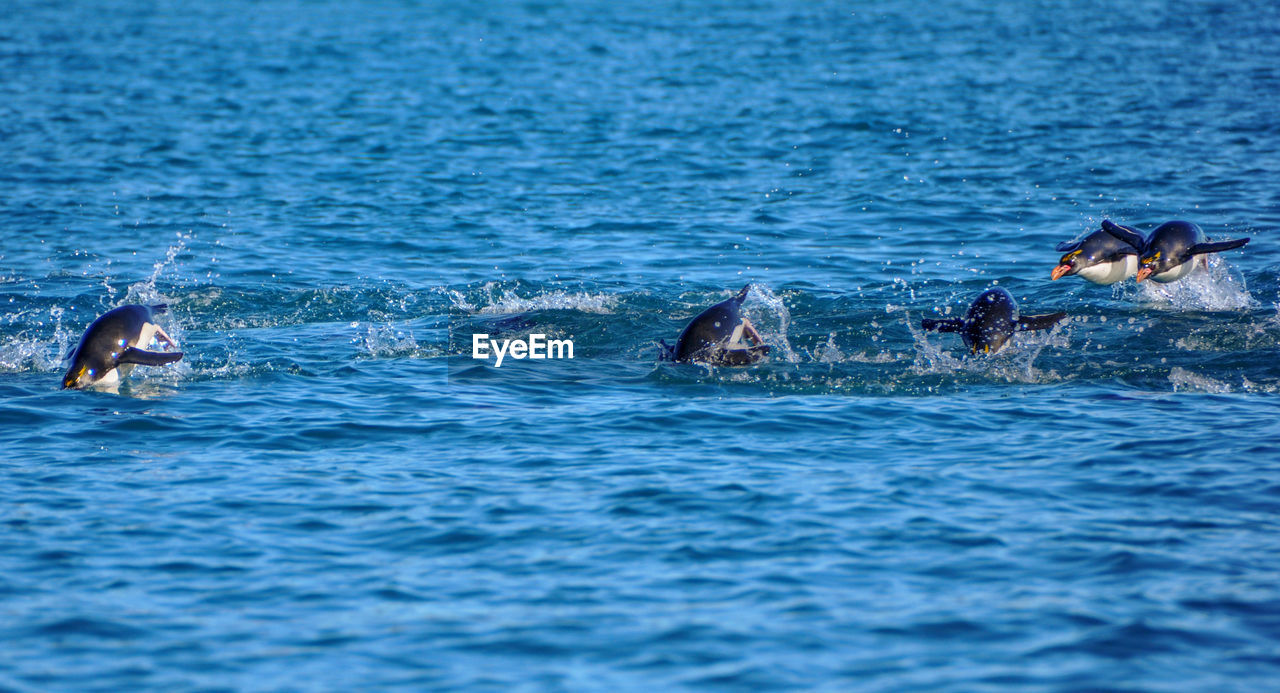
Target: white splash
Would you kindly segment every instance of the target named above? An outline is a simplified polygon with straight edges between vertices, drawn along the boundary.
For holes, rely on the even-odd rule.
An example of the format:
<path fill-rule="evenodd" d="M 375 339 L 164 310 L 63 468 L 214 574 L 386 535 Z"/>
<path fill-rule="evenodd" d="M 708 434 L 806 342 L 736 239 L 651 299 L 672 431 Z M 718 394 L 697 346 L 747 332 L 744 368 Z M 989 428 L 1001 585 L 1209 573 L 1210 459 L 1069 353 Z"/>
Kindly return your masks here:
<path fill-rule="evenodd" d="M 1195 392 L 1217 394 L 1228 393 L 1232 391 L 1232 386 L 1225 382 L 1193 373 L 1179 367 L 1175 367 L 1171 370 L 1168 378 L 1175 392 Z"/>
<path fill-rule="evenodd" d="M 955 357 L 954 352 L 965 353 L 966 349 L 959 335 L 941 334 L 938 344 L 930 343 L 928 335 L 908 313 L 905 318 L 907 327 L 912 335 L 916 352 L 911 371 L 917 375 L 943 375 L 966 373 L 1003 381 L 1029 384 L 1051 382 L 1062 379 L 1055 372 L 1039 370 L 1032 365 L 1044 348 L 1051 346 L 1065 348 L 1070 346 L 1069 334 L 1064 327 L 1070 322 L 1070 317 L 1049 331 L 1016 333 L 996 354 L 978 354 Z"/>
<path fill-rule="evenodd" d="M 391 325 L 364 324 L 364 331 L 352 340 L 360 349 L 364 353 L 372 357 L 421 356 L 421 351 L 412 331 L 404 330 Z M 358 329 L 360 325 L 357 323 L 352 325 Z"/>
<path fill-rule="evenodd" d="M 156 290 L 156 282 L 165 271 L 176 266 L 175 258 L 186 249 L 187 241 L 191 238 L 190 234 L 179 234 L 177 243 L 168 248 L 165 259 L 157 262 L 153 266 L 153 272 L 148 279 L 129 285 L 123 304 L 151 304 L 169 302 Z"/>
<path fill-rule="evenodd" d="M 35 330 L 39 335 L 33 335 L 30 330 L 24 330 L 15 335 L 8 336 L 0 344 L 0 372 L 50 372 L 62 370 L 64 364 L 63 357 L 80 337 L 62 325 L 63 309 L 59 307 L 49 309 L 47 317 L 40 317 L 35 320 Z M 26 313 L 21 312 L 6 317 L 11 323 L 20 320 Z"/>
<path fill-rule="evenodd" d="M 1207 255 L 1207 269 L 1201 268 L 1183 279 L 1166 284 L 1150 281 L 1138 284 L 1126 282 L 1117 286 L 1116 292 L 1139 297 L 1142 301 L 1175 310 L 1230 311 L 1248 309 L 1255 306 L 1255 302 L 1247 290 L 1243 276 L 1217 254 Z"/>
<path fill-rule="evenodd" d="M 527 297 L 521 296 L 513 291 L 502 290 L 498 296 L 494 283 L 490 282 L 481 287 L 486 296 L 479 301 L 479 306 L 469 301 L 462 293 L 452 290 L 447 290 L 446 295 L 455 307 L 468 313 L 486 315 L 502 315 L 541 310 L 566 310 L 594 314 L 611 314 L 618 298 L 609 294 L 581 292 L 568 292 L 561 290 L 546 291 Z"/>
<path fill-rule="evenodd" d="M 461 311 L 468 313 L 474 313 L 478 310 L 476 306 L 468 301 L 462 292 L 452 289 L 444 289 L 444 294 L 450 301 L 451 305 Z M 487 283 L 486 287 L 491 286 Z"/>
<path fill-rule="evenodd" d="M 838 363 L 846 359 L 845 354 L 839 349 L 834 340 L 834 333 L 828 335 L 827 340 L 816 347 L 813 352 L 813 360 L 823 363 Z"/>
<path fill-rule="evenodd" d="M 568 310 L 594 314 L 610 314 L 617 298 L 606 294 L 572 293 L 561 291 L 553 291 L 526 298 L 511 294 L 505 294 L 496 302 L 481 308 L 479 314 L 508 314 L 540 310 Z"/>
<path fill-rule="evenodd" d="M 791 319 L 790 313 L 783 300 L 767 287 L 759 284 L 751 284 L 748 294 L 742 305 L 742 312 L 751 322 L 764 340 L 771 347 L 769 359 L 792 363 L 800 362 L 800 358 L 790 346 L 788 335 Z"/>
<path fill-rule="evenodd" d="M 824 342 L 814 348 L 811 355 L 811 360 L 818 363 L 834 364 L 841 363 L 880 364 L 892 363 L 898 360 L 899 356 L 889 351 L 871 352 L 858 352 L 846 353 L 838 347 L 835 341 L 835 336 L 832 332 Z"/>

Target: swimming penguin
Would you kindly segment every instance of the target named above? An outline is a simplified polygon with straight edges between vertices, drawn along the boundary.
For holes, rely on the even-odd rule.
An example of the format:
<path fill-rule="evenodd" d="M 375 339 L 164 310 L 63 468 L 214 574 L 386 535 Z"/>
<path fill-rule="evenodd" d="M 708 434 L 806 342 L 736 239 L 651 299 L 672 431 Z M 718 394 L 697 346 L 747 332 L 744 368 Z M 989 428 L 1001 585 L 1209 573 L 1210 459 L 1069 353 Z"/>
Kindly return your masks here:
<path fill-rule="evenodd" d="M 1196 267 L 1196 256 L 1238 248 L 1247 244 L 1251 240 L 1247 238 L 1218 242 L 1208 242 L 1203 230 L 1196 224 L 1184 221 L 1170 221 L 1160 225 L 1145 239 L 1134 229 L 1118 225 L 1106 219 L 1102 223 L 1102 230 L 1139 249 L 1140 253 L 1136 281 L 1141 282 L 1148 278 L 1161 283 L 1173 282 L 1188 276 Z M 1207 267 L 1207 258 L 1202 264 Z"/>
<path fill-rule="evenodd" d="M 741 306 L 751 288 L 748 284 L 737 296 L 712 306 L 694 318 L 680 335 L 674 347 L 658 340 L 663 350 L 662 359 L 667 360 L 731 366 L 748 365 L 758 362 L 768 354 L 770 349 L 748 319 L 741 314 Z"/>
<path fill-rule="evenodd" d="M 922 319 L 922 329 L 941 332 L 957 332 L 961 334 L 965 343 L 973 353 L 993 353 L 1001 349 L 1014 332 L 1048 329 L 1067 316 L 1063 312 L 1041 315 L 1019 316 L 1017 303 L 1005 289 L 996 287 L 983 292 L 970 306 L 963 319 Z"/>
<path fill-rule="evenodd" d="M 128 305 L 117 307 L 102 315 L 89 326 L 77 346 L 68 356 L 73 362 L 63 378 L 62 388 L 81 388 L 93 386 L 115 387 L 137 365 L 159 366 L 178 361 L 184 355 L 180 352 L 156 352 L 144 350 L 155 340 L 162 342 L 166 348 L 177 345 L 154 320 L 154 316 L 166 312 L 168 306 L 162 305 Z"/>
<path fill-rule="evenodd" d="M 1059 263 L 1051 272 L 1051 281 L 1067 276 L 1077 276 L 1096 284 L 1109 285 L 1134 276 L 1138 270 L 1139 249 L 1103 230 L 1098 230 L 1078 241 L 1059 244 L 1056 249 L 1064 253 Z"/>

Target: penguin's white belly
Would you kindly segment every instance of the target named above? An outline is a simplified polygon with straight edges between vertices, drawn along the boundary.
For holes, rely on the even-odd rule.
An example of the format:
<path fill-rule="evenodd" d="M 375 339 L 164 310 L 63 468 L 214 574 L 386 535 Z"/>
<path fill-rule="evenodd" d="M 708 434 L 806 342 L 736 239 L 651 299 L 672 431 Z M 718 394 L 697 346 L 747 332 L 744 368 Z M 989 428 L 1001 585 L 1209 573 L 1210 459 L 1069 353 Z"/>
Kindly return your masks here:
<path fill-rule="evenodd" d="M 1080 277 L 1093 283 L 1104 285 L 1114 284 L 1137 274 L 1138 260 L 1135 255 L 1126 255 L 1122 259 L 1110 262 L 1104 262 L 1084 268 L 1077 273 Z"/>
<path fill-rule="evenodd" d="M 1196 266 L 1196 263 L 1199 258 L 1193 257 L 1192 259 L 1165 272 L 1158 274 L 1152 274 L 1149 278 L 1153 281 L 1161 283 L 1168 283 L 1176 281 L 1185 277 L 1193 272 Z"/>
<path fill-rule="evenodd" d="M 89 386 L 95 388 L 110 389 L 118 387 L 122 379 L 127 376 L 129 372 L 132 368 L 132 364 L 122 364 L 116 368 L 112 368 L 93 381 Z"/>
<path fill-rule="evenodd" d="M 157 325 L 150 322 L 145 322 L 140 330 L 137 341 L 132 346 L 144 350 L 149 350 L 154 340 L 158 329 Z"/>

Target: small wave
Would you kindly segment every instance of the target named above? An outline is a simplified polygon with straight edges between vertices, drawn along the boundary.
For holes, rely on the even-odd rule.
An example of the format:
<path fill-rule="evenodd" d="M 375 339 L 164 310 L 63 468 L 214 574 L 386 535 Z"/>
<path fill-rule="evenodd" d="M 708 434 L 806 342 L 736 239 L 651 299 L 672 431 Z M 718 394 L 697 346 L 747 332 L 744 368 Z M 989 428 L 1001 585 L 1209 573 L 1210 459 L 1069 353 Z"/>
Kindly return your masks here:
<path fill-rule="evenodd" d="M 875 364 L 886 364 L 896 362 L 902 356 L 887 350 L 878 352 L 863 352 L 845 353 L 835 342 L 835 334 L 828 334 L 826 341 L 816 346 L 810 355 L 810 360 L 817 363 L 835 364 L 840 363 Z"/>
<path fill-rule="evenodd" d="M 1175 367 L 1170 371 L 1169 380 L 1175 392 L 1195 392 L 1215 394 L 1220 394 L 1232 392 L 1232 386 L 1226 382 L 1201 375 L 1196 374 L 1179 367 Z"/>
<path fill-rule="evenodd" d="M 500 315 L 545 310 L 563 310 L 594 314 L 611 314 L 617 302 L 617 298 L 611 294 L 586 292 L 571 292 L 563 290 L 540 291 L 528 296 L 521 296 L 514 291 L 501 288 L 494 282 L 487 282 L 479 289 L 480 295 L 472 298 L 457 290 L 447 290 L 445 294 L 455 308 L 468 313 L 486 315 Z"/>
<path fill-rule="evenodd" d="M 1275 315 L 1260 321 L 1247 320 L 1243 322 L 1231 322 L 1223 320 L 1215 320 L 1208 324 L 1197 327 L 1186 335 L 1177 339 L 1174 343 L 1177 348 L 1186 351 L 1219 352 L 1241 352 L 1272 348 L 1280 344 L 1280 325 Z"/>
<path fill-rule="evenodd" d="M 416 339 L 412 330 L 388 324 L 381 325 L 373 324 L 364 324 L 363 329 L 352 341 L 364 355 L 376 358 L 403 357 L 416 358 L 438 355 L 438 350 L 423 347 Z M 361 323 L 351 323 L 353 328 L 360 329 Z"/>
<path fill-rule="evenodd" d="M 822 363 L 838 363 L 846 359 L 845 355 L 834 342 L 834 334 L 828 334 L 827 340 L 821 344 L 814 348 L 812 355 L 813 360 Z"/>
<path fill-rule="evenodd" d="M 30 629 L 30 634 L 60 638 L 71 637 L 116 640 L 134 640 L 147 636 L 147 631 L 119 621 L 87 617 L 70 617 L 39 625 Z"/>
<path fill-rule="evenodd" d="M 269 362 L 248 362 L 239 360 L 235 354 L 227 355 L 226 361 L 217 366 L 201 366 L 196 375 L 200 378 L 205 378 L 214 380 L 237 379 L 252 377 L 278 371 L 288 371 L 290 367 Z"/>
<path fill-rule="evenodd" d="M 1247 377 L 1241 376 L 1238 385 L 1223 379 L 1217 379 L 1201 374 L 1194 373 L 1180 367 L 1174 367 L 1169 374 L 1168 379 L 1172 386 L 1174 392 L 1200 393 L 1211 394 L 1226 394 L 1235 392 L 1252 393 L 1274 393 L 1280 390 L 1280 382 L 1264 382 L 1251 380 Z"/>
<path fill-rule="evenodd" d="M 610 314 L 616 300 L 613 296 L 602 294 L 580 293 L 570 293 L 562 291 L 554 291 L 525 298 L 511 294 L 505 294 L 497 301 L 481 308 L 478 312 L 482 314 L 507 314 L 543 310 L 568 310 L 596 314 Z"/>

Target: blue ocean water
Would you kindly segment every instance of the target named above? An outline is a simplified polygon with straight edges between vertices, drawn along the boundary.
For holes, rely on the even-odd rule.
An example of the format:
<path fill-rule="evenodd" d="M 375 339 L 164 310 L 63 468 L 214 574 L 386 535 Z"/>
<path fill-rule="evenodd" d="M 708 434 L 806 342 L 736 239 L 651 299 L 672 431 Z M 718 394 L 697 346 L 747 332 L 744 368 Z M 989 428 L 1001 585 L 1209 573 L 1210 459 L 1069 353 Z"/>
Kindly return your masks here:
<path fill-rule="evenodd" d="M 1280 6 L 1270 2 L 686 1 L 381 2 L 15 1 L 0 16 L 0 368 L 0 690 L 1266 690 L 1280 681 L 1280 370 L 1280 262 L 1269 232 L 1280 225 Z M 1167 219 L 1195 220 L 1214 239 L 1251 238 L 1249 246 L 1214 257 L 1209 272 L 1168 286 L 1049 281 L 1058 243 L 1094 230 L 1105 217 L 1146 230 Z M 63 355 L 97 314 L 132 302 L 169 303 L 165 326 L 187 354 L 174 368 L 138 370 L 117 393 L 59 391 Z M 657 362 L 656 338 L 672 339 L 695 313 L 751 284 L 747 311 L 775 347 L 769 362 L 744 370 Z M 1063 328 L 1024 335 L 994 357 L 966 357 L 957 336 L 921 333 L 921 317 L 957 314 L 993 284 L 1010 289 L 1026 312 L 1069 312 Z M 464 343 L 475 332 L 572 338 L 574 360 L 505 362 L 500 369 L 468 358 Z"/>

